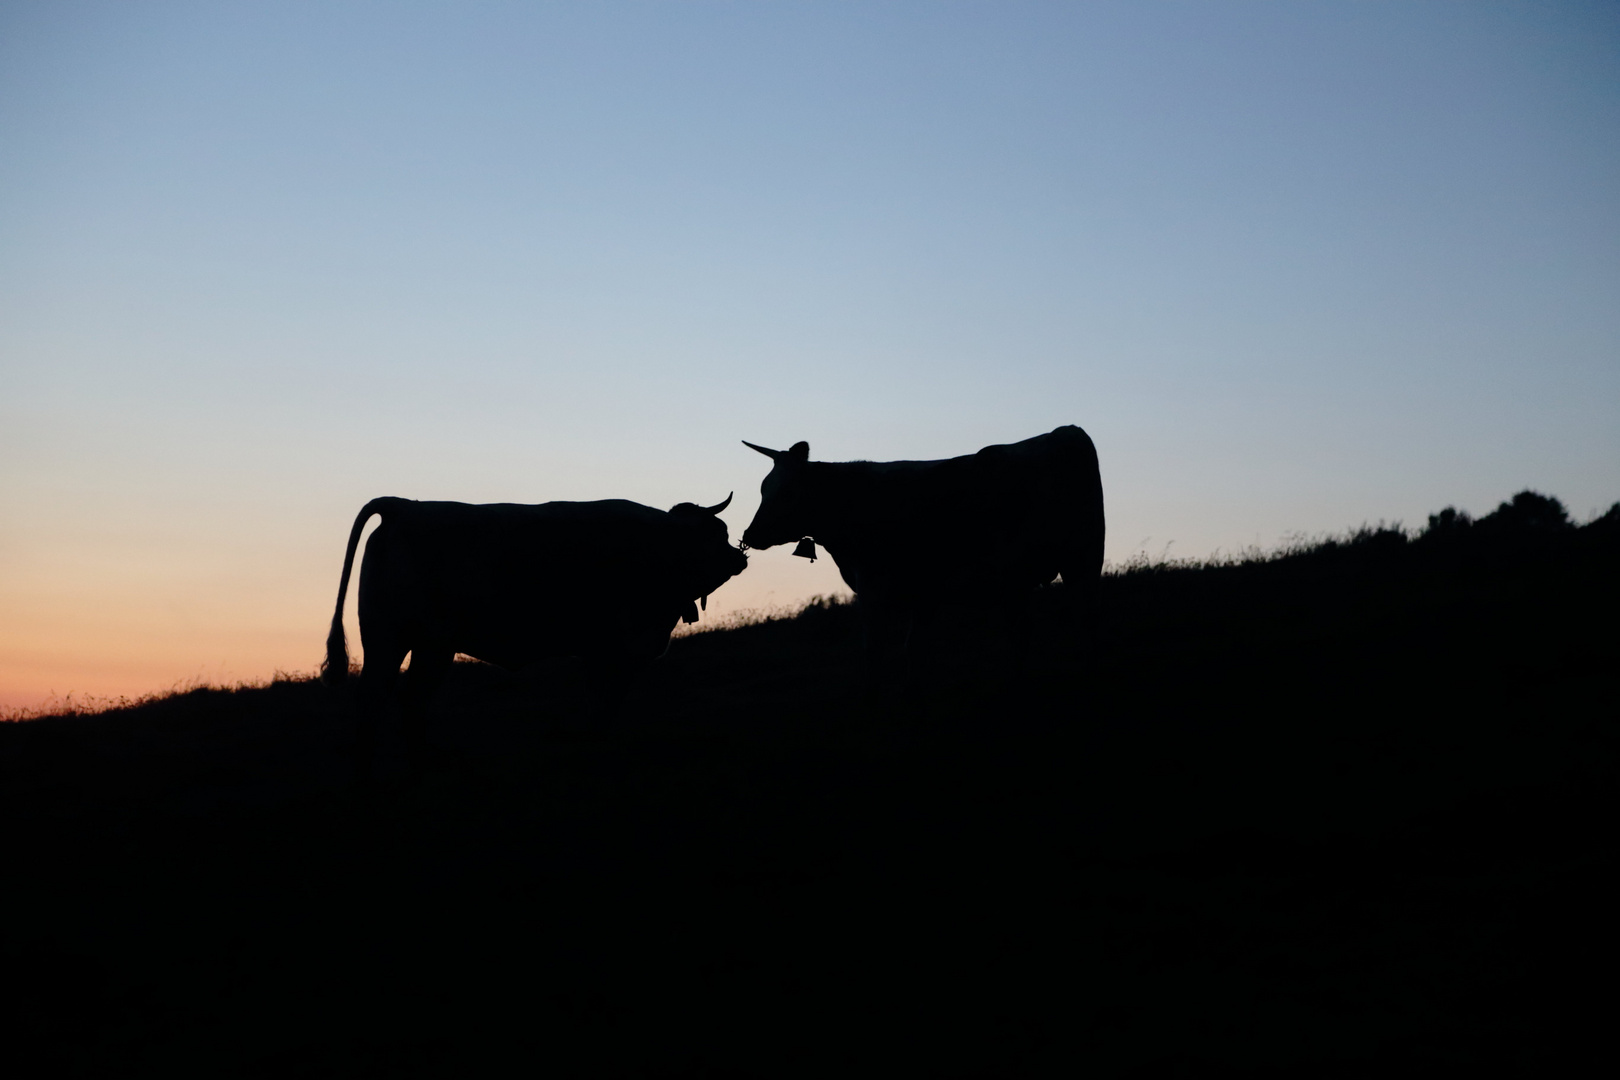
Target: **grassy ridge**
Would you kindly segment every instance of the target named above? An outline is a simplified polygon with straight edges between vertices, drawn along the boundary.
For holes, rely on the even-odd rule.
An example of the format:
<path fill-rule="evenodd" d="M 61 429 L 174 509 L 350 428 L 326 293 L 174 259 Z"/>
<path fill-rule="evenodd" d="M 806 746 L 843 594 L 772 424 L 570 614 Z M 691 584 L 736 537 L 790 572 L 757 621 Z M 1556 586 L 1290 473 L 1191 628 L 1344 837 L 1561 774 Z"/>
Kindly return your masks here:
<path fill-rule="evenodd" d="M 347 702 L 309 682 L 189 693 L 120 711 L 0 726 L 8 879 L 0 912 L 8 1044 L 40 1068 L 95 1077 L 162 1068 L 226 1075 L 442 1073 L 517 1059 L 567 1074 L 825 1075 L 836 1069 L 1003 1075 L 1367 1074 L 1404 1066 L 1557 1068 L 1603 1027 L 1581 974 L 1606 979 L 1613 892 L 1620 511 L 1575 529 L 1554 502 L 1527 493 L 1481 521 L 1440 513 L 1417 539 L 1386 529 L 1224 565 L 1140 565 L 1105 579 L 1094 634 L 1076 640 L 1054 619 L 1061 589 L 1044 592 L 1031 654 L 1009 664 L 995 637 L 955 626 L 910 685 L 872 696 L 863 689 L 856 609 L 829 603 L 790 619 L 678 639 L 614 725 L 591 724 L 589 694 L 566 664 L 527 678 L 459 664 L 433 720 L 439 764 L 357 789 L 346 772 Z"/>

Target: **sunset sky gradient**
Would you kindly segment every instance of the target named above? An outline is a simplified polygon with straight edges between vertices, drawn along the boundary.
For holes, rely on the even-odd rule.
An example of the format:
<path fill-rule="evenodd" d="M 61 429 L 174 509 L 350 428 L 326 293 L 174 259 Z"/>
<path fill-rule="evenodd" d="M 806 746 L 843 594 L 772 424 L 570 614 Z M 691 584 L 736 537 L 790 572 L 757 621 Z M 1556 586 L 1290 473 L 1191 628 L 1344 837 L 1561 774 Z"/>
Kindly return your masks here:
<path fill-rule="evenodd" d="M 491 502 L 622 497 L 660 506 L 738 495 L 726 516 L 735 539 L 754 511 L 767 462 L 739 444 L 809 442 L 817 459 L 939 458 L 1080 423 L 1100 447 L 1113 557 L 1208 554 L 1457 505 L 1479 514 L 1525 486 L 1562 497 L 1579 518 L 1620 499 L 1620 8 L 1612 4 L 934 3 L 8 3 L 0 8 L 0 706 L 35 706 L 51 694 L 139 694 L 194 679 L 229 682 L 317 664 L 352 515 L 376 494 Z M 840 589 L 835 569 L 775 550 L 712 598 L 711 615 Z"/>

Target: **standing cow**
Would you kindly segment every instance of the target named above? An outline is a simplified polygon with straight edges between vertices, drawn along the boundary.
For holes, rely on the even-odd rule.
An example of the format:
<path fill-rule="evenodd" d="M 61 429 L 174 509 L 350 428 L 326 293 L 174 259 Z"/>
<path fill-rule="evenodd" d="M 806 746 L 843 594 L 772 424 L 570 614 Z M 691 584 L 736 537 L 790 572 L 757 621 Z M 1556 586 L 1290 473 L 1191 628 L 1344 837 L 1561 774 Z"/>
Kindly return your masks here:
<path fill-rule="evenodd" d="M 358 608 L 365 656 L 360 691 L 360 754 L 367 759 L 378 714 L 392 701 L 405 655 L 410 654 L 402 711 L 408 748 L 419 753 L 425 705 L 459 652 L 513 670 L 550 656 L 581 656 L 605 676 L 623 676 L 664 654 L 677 620 L 697 621 L 696 603 L 747 566 L 746 554 L 730 545 L 725 524 L 716 517 L 731 499 L 709 508 L 683 502 L 666 512 L 625 500 L 478 505 L 384 497 L 367 502 L 355 519 L 347 547 L 321 680 L 331 686 L 347 678 L 348 658 L 342 618 L 346 592 L 362 529 L 374 513 L 383 519 L 369 540 L 360 573 Z"/>
<path fill-rule="evenodd" d="M 1062 574 L 1069 596 L 1079 604 L 1091 600 L 1102 567 L 1105 525 L 1098 459 L 1091 438 L 1078 426 L 1066 426 L 1018 443 L 988 446 L 975 454 L 934 461 L 812 463 L 805 441 L 782 452 L 744 442 L 775 462 L 761 486 L 762 501 L 742 540 L 748 548 L 765 548 L 802 539 L 806 554 L 819 542 L 832 555 L 843 578 L 867 610 L 869 642 L 904 648 L 918 619 L 929 620 L 945 608 L 999 608 L 1015 617 L 1036 588 Z"/>

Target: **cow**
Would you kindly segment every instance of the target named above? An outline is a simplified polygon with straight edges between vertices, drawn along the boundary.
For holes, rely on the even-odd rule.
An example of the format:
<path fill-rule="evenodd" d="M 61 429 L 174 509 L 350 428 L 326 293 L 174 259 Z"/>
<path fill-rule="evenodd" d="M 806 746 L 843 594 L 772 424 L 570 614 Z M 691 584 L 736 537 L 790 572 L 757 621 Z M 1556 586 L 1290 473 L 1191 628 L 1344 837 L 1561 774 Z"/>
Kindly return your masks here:
<path fill-rule="evenodd" d="M 761 549 L 798 540 L 798 553 L 813 557 L 818 542 L 834 559 L 843 578 L 866 611 L 868 650 L 892 648 L 905 653 L 914 629 L 949 608 L 1001 609 L 1020 638 L 1028 624 L 1019 614 L 1036 589 L 1061 574 L 1073 612 L 1090 604 L 1101 572 L 1105 530 L 1102 486 L 1094 442 L 1080 427 L 1070 425 L 1017 443 L 987 446 L 974 454 L 934 461 L 811 462 L 806 441 L 778 451 L 744 441 L 744 445 L 772 459 L 773 467 L 761 485 L 761 505 L 741 538 L 745 547 Z"/>
<path fill-rule="evenodd" d="M 665 654 L 677 620 L 697 621 L 697 603 L 747 566 L 747 554 L 730 544 L 725 524 L 716 517 L 730 502 L 730 497 L 713 507 L 682 503 L 667 512 L 625 500 L 523 504 L 473 504 L 381 497 L 363 505 L 350 532 L 321 678 L 329 687 L 345 682 L 349 665 L 342 615 L 352 567 L 363 528 L 374 514 L 383 519 L 368 541 L 360 573 L 358 608 L 365 657 L 360 680 L 358 755 L 368 761 L 377 718 L 392 703 L 405 655 L 410 654 L 401 710 L 407 749 L 419 758 L 425 706 L 459 652 L 514 671 L 547 657 L 578 656 L 621 688 L 627 675 Z"/>

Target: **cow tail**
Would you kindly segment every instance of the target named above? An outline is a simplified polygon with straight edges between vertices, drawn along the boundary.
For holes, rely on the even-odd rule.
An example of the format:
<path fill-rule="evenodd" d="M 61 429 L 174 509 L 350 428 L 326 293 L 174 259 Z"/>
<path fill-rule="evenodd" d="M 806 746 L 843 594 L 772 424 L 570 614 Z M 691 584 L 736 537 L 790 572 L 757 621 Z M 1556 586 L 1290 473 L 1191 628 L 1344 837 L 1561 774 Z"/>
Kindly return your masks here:
<path fill-rule="evenodd" d="M 319 674 L 321 684 L 330 687 L 340 686 L 346 681 L 349 670 L 349 661 L 343 619 L 345 599 L 358 544 L 365 525 L 373 514 L 381 512 L 386 504 L 395 500 L 385 498 L 369 501 L 360 511 L 353 524 L 347 546 L 334 613 L 326 643 L 326 655 Z"/>

